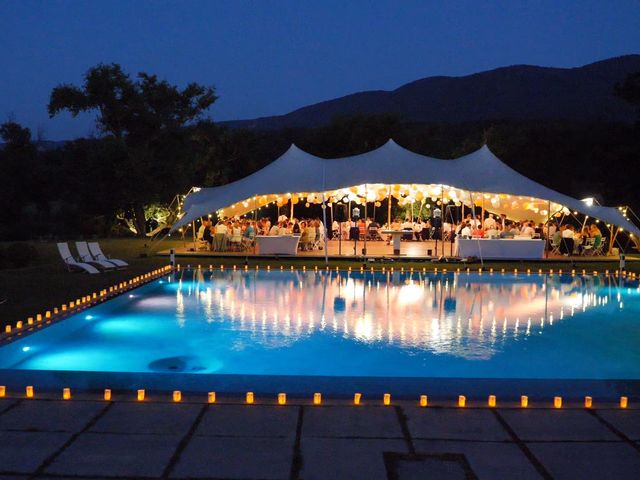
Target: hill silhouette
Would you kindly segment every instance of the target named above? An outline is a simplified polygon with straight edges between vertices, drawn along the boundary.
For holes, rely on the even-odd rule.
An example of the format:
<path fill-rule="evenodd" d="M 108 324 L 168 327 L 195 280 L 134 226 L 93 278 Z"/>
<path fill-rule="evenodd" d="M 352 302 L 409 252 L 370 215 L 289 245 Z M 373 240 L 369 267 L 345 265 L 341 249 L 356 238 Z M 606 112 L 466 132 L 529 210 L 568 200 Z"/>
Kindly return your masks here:
<path fill-rule="evenodd" d="M 630 73 L 640 71 L 640 55 L 627 55 L 600 61 L 576 68 L 557 68 L 522 65 L 509 66 L 460 77 L 438 76 L 424 78 L 404 85 L 392 91 L 377 90 L 361 92 L 303 107 L 287 114 L 246 120 L 222 122 L 231 127 L 264 130 L 291 128 L 311 128 L 325 125 L 338 116 L 345 115 L 390 113 L 399 115 L 404 122 L 461 122 L 495 120 L 542 120 L 546 119 L 595 122 L 633 122 L 636 114 L 631 106 L 613 95 L 613 86 Z"/>

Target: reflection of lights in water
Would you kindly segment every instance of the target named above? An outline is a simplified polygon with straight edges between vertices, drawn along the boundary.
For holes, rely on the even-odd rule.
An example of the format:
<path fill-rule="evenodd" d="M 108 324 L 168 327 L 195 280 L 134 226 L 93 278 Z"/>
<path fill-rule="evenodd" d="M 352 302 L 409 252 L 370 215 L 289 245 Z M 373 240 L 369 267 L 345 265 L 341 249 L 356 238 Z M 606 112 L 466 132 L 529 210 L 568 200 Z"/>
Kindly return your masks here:
<path fill-rule="evenodd" d="M 398 296 L 398 300 L 404 304 L 412 304 L 418 302 L 424 298 L 424 292 L 422 288 L 411 281 L 410 283 L 401 287 Z"/>
<path fill-rule="evenodd" d="M 390 272 L 383 275 L 312 272 L 294 272 L 268 276 L 264 273 L 214 272 L 212 278 L 203 281 L 204 291 L 189 284 L 187 291 L 192 293 L 183 296 L 181 288 L 176 289 L 176 319 L 181 326 L 192 317 L 194 307 L 210 322 L 225 322 L 225 329 L 252 332 L 258 342 L 272 346 L 290 344 L 312 335 L 333 335 L 368 343 L 385 343 L 400 347 L 450 354 L 466 358 L 487 358 L 505 346 L 505 339 L 542 334 L 545 328 L 553 327 L 555 317 L 561 321 L 592 308 L 601 308 L 621 292 L 616 288 L 608 294 L 603 294 L 602 284 L 591 278 L 546 277 L 535 275 L 520 276 L 506 280 L 499 276 L 466 274 L 441 276 L 429 274 Z M 345 299 L 336 310 L 335 299 Z M 619 299 L 615 307 L 623 308 Z"/>

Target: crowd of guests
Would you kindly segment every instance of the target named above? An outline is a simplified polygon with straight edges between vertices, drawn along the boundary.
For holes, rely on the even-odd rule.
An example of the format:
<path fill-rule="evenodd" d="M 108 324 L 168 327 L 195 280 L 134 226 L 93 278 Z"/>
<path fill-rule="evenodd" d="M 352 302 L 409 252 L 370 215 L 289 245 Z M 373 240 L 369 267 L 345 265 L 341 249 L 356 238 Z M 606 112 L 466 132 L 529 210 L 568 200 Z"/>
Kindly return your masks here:
<path fill-rule="evenodd" d="M 332 221 L 330 238 L 345 240 L 385 240 L 390 244 L 391 236 L 382 232 L 389 230 L 406 232 L 401 239 L 407 241 L 425 241 L 437 239 L 454 242 L 455 238 L 538 238 L 547 240 L 551 249 L 564 255 L 582 254 L 599 251 L 603 243 L 603 236 L 596 223 L 592 223 L 579 229 L 568 223 L 559 225 L 553 221 L 548 224 L 536 223 L 531 220 L 519 221 L 508 221 L 505 215 L 497 216 L 490 214 L 482 220 L 476 215 L 469 213 L 465 218 L 457 222 L 442 221 L 440 216 L 424 219 L 420 218 L 413 221 L 396 218 L 389 224 L 380 225 L 372 218 L 355 218 L 344 222 Z M 319 218 L 292 219 L 282 215 L 273 224 L 267 216 L 256 221 L 248 219 L 222 219 L 215 224 L 209 219 L 203 220 L 197 235 L 198 241 L 206 248 L 213 251 L 244 250 L 253 247 L 256 235 L 300 235 L 299 249 L 303 250 L 322 249 L 324 241 L 324 224 Z"/>
<path fill-rule="evenodd" d="M 223 219 L 214 224 L 210 219 L 204 219 L 197 233 L 197 240 L 203 248 L 214 251 L 242 251 L 253 247 L 256 235 L 267 235 L 271 236 L 288 235 L 300 235 L 299 249 L 308 250 L 315 248 L 322 248 L 321 244 L 324 240 L 324 227 L 321 219 L 290 219 L 285 216 L 280 216 L 276 222 L 272 223 L 268 217 L 264 217 L 256 221 L 248 219 Z"/>

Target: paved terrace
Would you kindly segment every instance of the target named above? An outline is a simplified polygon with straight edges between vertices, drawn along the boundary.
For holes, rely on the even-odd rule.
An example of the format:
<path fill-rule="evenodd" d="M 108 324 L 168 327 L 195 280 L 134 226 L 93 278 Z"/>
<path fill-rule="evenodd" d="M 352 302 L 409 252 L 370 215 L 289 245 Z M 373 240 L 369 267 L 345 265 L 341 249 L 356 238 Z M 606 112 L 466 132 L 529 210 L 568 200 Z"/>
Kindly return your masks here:
<path fill-rule="evenodd" d="M 626 411 L 612 404 L 587 410 L 576 404 L 559 410 L 532 403 L 528 409 L 498 403 L 498 408 L 489 408 L 478 402 L 468 402 L 466 408 L 455 407 L 455 401 L 422 407 L 404 400 L 384 407 L 379 399 L 354 406 L 345 401 L 328 401 L 317 407 L 308 400 L 290 401 L 283 406 L 268 403 L 244 404 L 240 398 L 236 403 L 207 404 L 201 395 L 177 403 L 167 402 L 167 394 L 140 402 L 132 401 L 130 394 L 107 402 L 89 394 L 66 401 L 52 397 L 43 399 L 37 392 L 36 399 L 0 398 L 0 479 L 47 478 L 104 478 L 313 479 L 527 479 L 546 478 L 569 479 L 637 479 L 640 474 L 640 413 L 633 404 Z"/>

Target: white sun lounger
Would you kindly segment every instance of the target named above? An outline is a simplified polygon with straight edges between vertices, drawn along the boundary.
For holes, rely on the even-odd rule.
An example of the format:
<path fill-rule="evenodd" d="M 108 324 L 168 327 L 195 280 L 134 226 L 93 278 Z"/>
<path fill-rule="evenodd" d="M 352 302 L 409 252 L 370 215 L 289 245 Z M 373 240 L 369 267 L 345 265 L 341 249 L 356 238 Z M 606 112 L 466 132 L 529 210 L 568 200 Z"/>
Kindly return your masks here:
<path fill-rule="evenodd" d="M 98 242 L 89 242 L 88 247 L 92 256 L 96 259 L 100 260 L 104 260 L 112 263 L 119 267 L 124 267 L 128 266 L 128 263 L 120 259 L 110 258 L 104 255 L 100 247 Z"/>
<path fill-rule="evenodd" d="M 65 242 L 61 243 L 56 243 L 60 254 L 68 269 L 71 270 L 73 269 L 86 271 L 86 272 L 91 274 L 95 274 L 100 273 L 98 269 L 91 265 L 86 263 L 76 261 L 71 254 L 68 244 Z"/>
<path fill-rule="evenodd" d="M 76 242 L 76 246 L 80 260 L 84 262 L 92 265 L 100 269 L 111 269 L 116 268 L 116 264 L 112 262 L 105 260 L 94 258 L 90 252 L 86 241 L 80 241 Z"/>

